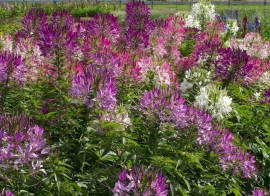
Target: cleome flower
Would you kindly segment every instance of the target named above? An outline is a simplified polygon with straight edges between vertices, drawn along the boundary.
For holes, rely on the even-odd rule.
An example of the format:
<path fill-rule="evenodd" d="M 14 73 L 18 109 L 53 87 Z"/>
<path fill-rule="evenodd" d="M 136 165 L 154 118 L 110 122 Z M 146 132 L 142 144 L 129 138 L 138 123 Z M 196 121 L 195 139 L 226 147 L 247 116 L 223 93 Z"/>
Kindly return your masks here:
<path fill-rule="evenodd" d="M 231 105 L 232 103 L 232 98 L 228 96 L 226 90 L 223 90 L 218 88 L 214 85 L 213 84 L 209 84 L 209 85 L 200 88 L 200 92 L 195 98 L 194 106 L 203 109 L 205 109 L 211 113 L 213 117 L 220 121 L 230 114 L 230 113 L 233 109 Z"/>
<path fill-rule="evenodd" d="M 23 168 L 28 167 L 32 171 L 41 171 L 45 173 L 45 170 L 42 169 L 42 156 L 49 153 L 50 148 L 46 146 L 46 140 L 43 136 L 43 129 L 32 123 L 27 115 L 14 113 L 11 115 L 1 113 L 0 116 L 0 168 L 5 169 L 12 169 L 19 170 Z"/>
<path fill-rule="evenodd" d="M 168 194 L 168 185 L 164 182 L 166 181 L 166 177 L 164 177 L 162 173 L 158 173 L 155 169 L 150 170 L 152 169 L 145 168 L 143 164 L 139 167 L 136 167 L 134 164 L 129 172 L 124 168 L 123 171 L 118 174 L 118 179 L 119 179 L 115 184 L 115 186 L 112 191 L 114 194 L 114 196 L 128 196 L 132 194 L 139 196 L 141 195 L 144 196 L 156 195 L 161 196 L 167 196 Z"/>
<path fill-rule="evenodd" d="M 191 11 L 187 18 L 185 20 L 185 25 L 186 27 L 197 28 L 201 30 L 204 29 L 205 25 L 210 21 L 212 21 L 216 19 L 216 17 L 215 6 L 211 4 L 207 3 L 200 2 L 200 3 L 193 4 L 192 7 Z"/>

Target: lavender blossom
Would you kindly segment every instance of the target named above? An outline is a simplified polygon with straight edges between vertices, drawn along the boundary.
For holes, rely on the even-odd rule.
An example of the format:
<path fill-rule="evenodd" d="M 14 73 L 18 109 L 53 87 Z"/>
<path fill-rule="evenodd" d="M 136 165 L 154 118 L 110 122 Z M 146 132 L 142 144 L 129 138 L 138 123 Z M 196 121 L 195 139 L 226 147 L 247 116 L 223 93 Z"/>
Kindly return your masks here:
<path fill-rule="evenodd" d="M 69 15 L 67 11 L 63 10 L 59 11 L 57 11 L 52 14 L 51 20 L 49 23 L 45 24 L 39 28 L 38 34 L 40 50 L 41 50 L 43 56 L 48 57 L 54 56 L 56 52 L 60 52 L 57 50 L 63 50 L 68 54 L 72 54 L 78 49 L 77 46 L 77 37 L 78 33 L 74 27 L 74 23 L 73 18 Z"/>
<path fill-rule="evenodd" d="M 27 69 L 27 68 L 24 64 L 24 59 L 19 55 L 6 51 L 7 52 L 0 52 L 0 83 L 5 83 L 9 81 L 10 80 L 18 84 L 22 85 L 25 81 L 25 76 Z"/>
<path fill-rule="evenodd" d="M 140 101 L 140 106 L 141 110 L 146 116 L 146 117 L 151 119 L 153 118 L 157 118 L 162 122 L 173 122 L 176 128 L 181 128 L 187 126 L 187 119 L 188 121 L 186 114 L 187 110 L 187 106 L 184 104 L 184 100 L 178 91 L 170 90 L 154 89 L 151 91 L 146 93 L 145 92 Z"/>
<path fill-rule="evenodd" d="M 270 196 L 270 193 L 266 193 L 266 192 L 260 189 L 256 188 L 256 189 L 252 191 L 252 196 Z"/>
<path fill-rule="evenodd" d="M 116 105 L 116 97 L 117 89 L 115 85 L 115 81 L 114 78 L 107 75 L 104 80 L 103 85 L 99 88 L 97 93 L 96 100 L 98 103 L 100 108 L 104 110 L 114 110 L 114 109 Z"/>
<path fill-rule="evenodd" d="M 19 115 L 20 114 L 13 113 L 12 115 L 2 114 L 0 116 L 1 121 L 0 126 L 0 158 L 1 162 L 0 167 L 4 169 L 14 169 L 18 170 L 24 167 L 28 167 L 33 171 L 39 171 L 46 172 L 42 168 L 42 156 L 49 153 L 50 148 L 46 146 L 46 139 L 43 138 L 43 129 L 34 124 L 30 121 L 29 117 L 23 114 Z"/>
<path fill-rule="evenodd" d="M 32 37 L 36 37 L 38 33 L 38 29 L 44 25 L 48 24 L 47 23 L 47 16 L 45 12 L 44 13 L 42 9 L 31 9 L 24 17 L 22 20 L 21 25 L 22 23 L 22 30 L 21 30 L 16 34 L 16 38 L 17 42 L 20 38 L 28 39 L 26 38 Z"/>
<path fill-rule="evenodd" d="M 150 33 L 154 30 L 154 24 L 150 19 L 150 8 L 142 1 L 133 1 L 126 4 L 126 17 L 125 24 L 126 26 L 124 34 L 124 40 L 123 42 L 127 48 L 138 49 L 138 48 L 143 49 L 147 48 L 149 44 L 149 37 Z"/>
<path fill-rule="evenodd" d="M 120 36 L 120 26 L 117 20 L 117 18 L 110 14 L 97 14 L 86 23 L 86 30 L 88 35 L 96 37 L 102 39 L 106 38 L 106 39 L 115 44 L 117 43 Z"/>
<path fill-rule="evenodd" d="M 100 68 L 104 68 L 108 70 L 108 71 L 112 76 L 117 77 L 121 76 L 122 71 L 123 67 L 120 64 L 120 60 L 118 56 L 110 52 L 106 51 L 102 52 L 96 53 L 92 55 L 91 56 L 93 61 L 92 64 Z"/>
<path fill-rule="evenodd" d="M 99 68 L 94 65 L 90 65 L 84 69 L 82 73 L 77 73 L 73 79 L 72 86 L 70 90 L 70 95 L 76 98 L 75 102 L 78 102 L 78 100 L 81 100 L 83 104 L 87 105 L 90 108 L 92 108 L 96 101 L 100 109 L 107 110 L 113 110 L 116 105 L 116 95 L 117 89 L 115 83 L 114 77 L 111 76 L 107 69 L 103 68 Z"/>
<path fill-rule="evenodd" d="M 129 173 L 128 173 L 125 168 L 124 170 L 118 174 L 119 181 L 115 183 L 115 187 L 112 190 L 115 196 L 127 196 L 133 193 L 134 194 L 138 196 L 142 195 L 145 196 L 155 195 L 158 196 L 167 196 L 168 194 L 168 186 L 169 185 L 165 184 L 166 178 L 161 174 L 163 173 L 157 173 L 156 169 L 152 169 L 152 170 L 145 168 L 143 164 L 141 167 L 137 167 L 133 165 Z"/>
<path fill-rule="evenodd" d="M 92 94 L 92 87 L 94 80 L 94 79 L 93 75 L 85 70 L 84 71 L 83 73 L 78 73 L 78 74 L 74 76 L 71 89 L 70 90 L 70 96 L 71 96 L 82 99 L 82 102 L 88 106 L 88 107 L 92 107 L 93 105 L 93 100 L 89 98 L 90 94 L 91 92 Z M 78 102 L 77 100 L 76 102 Z"/>

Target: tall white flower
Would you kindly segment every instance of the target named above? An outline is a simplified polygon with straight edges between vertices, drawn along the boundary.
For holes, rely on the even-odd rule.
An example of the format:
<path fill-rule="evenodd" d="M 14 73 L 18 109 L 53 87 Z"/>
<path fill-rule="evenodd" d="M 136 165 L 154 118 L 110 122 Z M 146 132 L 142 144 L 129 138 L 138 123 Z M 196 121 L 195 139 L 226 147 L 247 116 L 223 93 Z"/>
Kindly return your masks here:
<path fill-rule="evenodd" d="M 215 20 L 216 16 L 215 7 L 214 5 L 208 3 L 204 3 L 200 2 L 200 3 L 193 4 L 192 7 L 191 11 L 188 16 L 185 20 L 186 24 L 184 25 L 187 27 L 195 27 L 201 30 L 207 22 Z"/>
<path fill-rule="evenodd" d="M 223 115 L 229 115 L 229 114 L 232 110 L 231 103 L 232 105 L 232 98 L 231 98 L 227 96 L 223 96 L 219 97 L 217 104 L 216 102 L 217 114 L 218 114 L 217 117 L 219 120 L 223 118 Z"/>
<path fill-rule="evenodd" d="M 232 98 L 228 96 L 226 90 L 223 90 L 218 88 L 214 85 L 211 84 L 200 88 L 200 92 L 195 98 L 194 106 L 198 107 L 202 109 L 206 109 L 208 112 L 212 114 L 212 116 L 218 120 L 222 120 L 223 119 L 231 113 L 233 109 L 231 105 L 232 103 Z"/>
<path fill-rule="evenodd" d="M 192 91 L 199 91 L 200 87 L 206 86 L 211 80 L 212 76 L 212 74 L 209 70 L 208 72 L 204 69 L 198 68 L 200 67 L 195 67 L 195 68 L 185 71 L 185 75 L 183 80 L 181 84 L 180 85 L 180 89 L 184 97 L 185 96 L 193 92 L 190 91 L 188 90 L 192 89 Z"/>
<path fill-rule="evenodd" d="M 187 78 L 184 78 L 182 83 L 180 85 L 180 89 L 182 93 L 185 93 L 186 92 L 193 87 L 193 84 L 188 82 L 186 79 Z"/>
<path fill-rule="evenodd" d="M 226 26 L 228 31 L 232 33 L 233 36 L 236 36 L 237 32 L 238 32 L 239 28 L 237 24 L 237 21 L 234 19 L 228 19 L 227 26 Z"/>
<path fill-rule="evenodd" d="M 206 89 L 205 87 L 201 87 L 200 89 L 200 93 L 199 95 L 195 97 L 195 101 L 194 105 L 200 108 L 208 108 L 209 100 L 208 94 Z"/>

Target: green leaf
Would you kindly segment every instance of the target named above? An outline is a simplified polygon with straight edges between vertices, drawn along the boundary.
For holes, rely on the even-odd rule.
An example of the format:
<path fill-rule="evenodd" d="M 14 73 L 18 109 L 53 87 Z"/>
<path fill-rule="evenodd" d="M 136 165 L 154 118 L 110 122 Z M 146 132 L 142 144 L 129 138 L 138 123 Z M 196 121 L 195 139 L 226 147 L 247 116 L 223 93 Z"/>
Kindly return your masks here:
<path fill-rule="evenodd" d="M 56 111 L 53 112 L 51 112 L 47 113 L 45 117 L 47 118 L 45 119 L 50 119 L 51 117 L 55 116 L 55 114 L 59 113 Z"/>

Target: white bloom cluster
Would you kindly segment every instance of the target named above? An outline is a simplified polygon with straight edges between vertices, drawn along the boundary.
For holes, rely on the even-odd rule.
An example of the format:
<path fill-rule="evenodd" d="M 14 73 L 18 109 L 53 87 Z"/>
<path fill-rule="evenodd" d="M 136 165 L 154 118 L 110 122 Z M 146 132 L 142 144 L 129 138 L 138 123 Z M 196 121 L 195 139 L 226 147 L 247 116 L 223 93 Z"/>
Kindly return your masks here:
<path fill-rule="evenodd" d="M 264 72 L 260 78 L 258 80 L 258 85 L 260 89 L 262 89 L 266 90 L 266 89 L 270 88 L 270 74 L 267 70 L 266 72 Z"/>
<path fill-rule="evenodd" d="M 132 125 L 131 121 L 126 110 L 122 107 L 118 107 L 113 111 L 109 111 L 101 115 L 101 116 L 100 120 L 108 122 L 114 122 L 119 124 L 120 125 L 119 130 L 123 131 L 127 127 L 131 125 Z"/>
<path fill-rule="evenodd" d="M 267 71 L 265 72 L 256 80 L 255 85 L 254 98 L 255 96 L 256 101 L 259 101 L 261 97 L 261 95 L 263 95 L 266 90 L 270 88 L 270 72 Z"/>
<path fill-rule="evenodd" d="M 214 5 L 208 3 L 204 3 L 200 2 L 192 5 L 192 9 L 188 16 L 185 20 L 185 25 L 186 27 L 190 27 L 197 28 L 201 30 L 203 27 L 207 22 L 215 20 L 216 16 L 215 7 Z"/>
<path fill-rule="evenodd" d="M 239 28 L 237 24 L 237 20 L 233 19 L 228 19 L 226 27 L 227 31 L 231 33 L 233 36 L 236 36 L 237 32 L 238 32 Z"/>
<path fill-rule="evenodd" d="M 198 107 L 202 109 L 206 109 L 209 113 L 211 113 L 213 117 L 220 121 L 230 114 L 230 113 L 233 109 L 231 105 L 232 103 L 232 98 L 228 96 L 226 90 L 223 90 L 219 89 L 214 85 L 211 84 L 200 88 L 200 93 L 195 98 L 194 106 Z"/>
<path fill-rule="evenodd" d="M 4 36 L 6 37 L 0 36 L 0 43 L 2 47 L 3 52 L 4 51 L 7 51 L 12 52 L 13 48 L 12 46 L 13 44 L 12 37 L 9 35 Z"/>
<path fill-rule="evenodd" d="M 180 85 L 180 89 L 183 95 L 184 95 L 192 88 L 198 89 L 203 86 L 207 85 L 211 81 L 212 75 L 210 71 L 207 71 L 203 69 L 196 67 L 196 68 L 185 71 L 185 76 L 182 83 Z"/>

